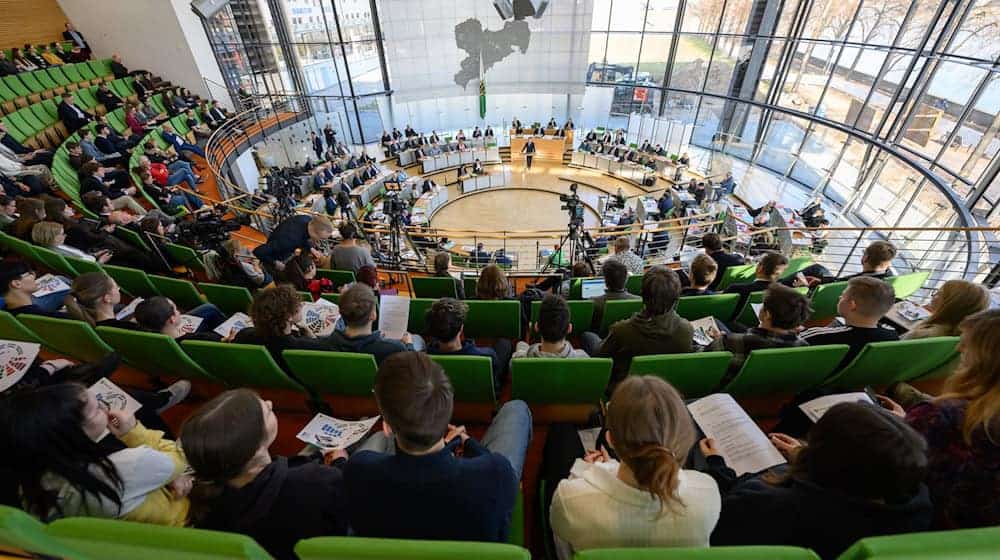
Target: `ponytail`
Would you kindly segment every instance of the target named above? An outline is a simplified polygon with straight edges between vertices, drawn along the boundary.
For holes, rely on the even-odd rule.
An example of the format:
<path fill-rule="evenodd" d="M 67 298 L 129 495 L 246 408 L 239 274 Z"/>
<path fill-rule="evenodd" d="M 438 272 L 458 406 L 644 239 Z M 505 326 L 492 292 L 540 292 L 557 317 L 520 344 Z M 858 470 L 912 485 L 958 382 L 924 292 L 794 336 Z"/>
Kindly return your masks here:
<path fill-rule="evenodd" d="M 92 272 L 79 275 L 74 281 L 70 293 L 64 298 L 64 303 L 70 314 L 75 318 L 89 323 L 93 327 L 97 325 L 97 311 L 96 307 L 99 300 L 112 291 L 115 282 L 108 276 L 100 272 Z"/>
<path fill-rule="evenodd" d="M 678 483 L 678 477 L 681 466 L 671 450 L 661 445 L 653 444 L 647 444 L 640 447 L 630 456 L 621 458 L 629 467 L 640 488 L 659 500 L 661 506 L 660 517 L 668 510 L 673 511 L 676 504 L 683 508 L 684 504 L 677 493 Z"/>

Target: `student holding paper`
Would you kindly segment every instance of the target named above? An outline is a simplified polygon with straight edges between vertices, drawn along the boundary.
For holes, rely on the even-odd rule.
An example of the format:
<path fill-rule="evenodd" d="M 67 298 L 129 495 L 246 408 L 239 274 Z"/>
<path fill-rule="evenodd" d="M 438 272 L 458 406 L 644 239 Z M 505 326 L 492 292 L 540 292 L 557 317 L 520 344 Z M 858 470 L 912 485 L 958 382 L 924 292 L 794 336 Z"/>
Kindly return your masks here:
<path fill-rule="evenodd" d="M 935 293 L 928 307 L 931 313 L 929 317 L 918 323 L 900 338 L 905 339 L 915 339 L 944 336 L 957 336 L 961 334 L 959 325 L 968 317 L 987 309 L 990 303 L 989 293 L 983 286 L 968 281 L 955 279 L 945 282 Z"/>
<path fill-rule="evenodd" d="M 772 348 L 789 348 L 809 345 L 797 335 L 800 326 L 808 319 L 810 311 L 808 299 L 794 289 L 775 283 L 765 293 L 762 308 L 759 317 L 759 326 L 750 329 L 743 333 L 726 333 L 714 340 L 707 350 L 712 351 L 726 350 L 733 354 L 727 375 L 720 384 L 724 387 L 739 372 L 750 353 L 754 350 Z"/>
<path fill-rule="evenodd" d="M 422 339 L 405 332 L 399 340 L 385 338 L 379 330 L 373 330 L 373 325 L 378 316 L 377 300 L 371 288 L 363 283 L 355 283 L 341 294 L 339 302 L 340 312 L 345 324 L 344 332 L 336 331 L 322 340 L 326 350 L 372 354 L 378 364 L 394 353 L 424 349 Z M 254 323 L 258 324 L 255 316 Z"/>
<path fill-rule="evenodd" d="M 651 376 L 632 376 L 621 383 L 615 390 L 608 407 L 605 437 L 621 462 L 608 458 L 607 452 L 591 452 L 574 463 L 568 479 L 560 482 L 553 496 L 550 518 L 560 559 L 567 560 L 577 551 L 594 548 L 633 547 L 706 547 L 720 513 L 719 489 L 711 477 L 700 472 L 683 469 L 683 463 L 696 438 L 692 421 L 678 392 L 664 380 Z M 576 437 L 575 429 L 570 435 Z"/>
<path fill-rule="evenodd" d="M 131 415 L 104 409 L 82 384 L 67 383 L 44 387 L 16 395 L 0 405 L 0 448 L 21 494 L 25 509 L 46 523 L 63 517 L 90 516 L 183 527 L 187 523 L 189 504 L 187 497 L 193 480 L 182 472 L 188 467 L 175 442 L 163 438 L 163 432 L 147 429 Z M 109 451 L 112 446 L 100 441 L 108 431 L 127 447 Z"/>
<path fill-rule="evenodd" d="M 0 269 L 0 294 L 3 298 L 3 310 L 15 315 L 22 313 L 62 318 L 68 317 L 63 313 L 59 312 L 63 299 L 69 291 L 65 287 L 47 294 L 36 298 L 33 294 L 39 291 L 38 278 L 32 268 L 22 261 L 6 261 Z M 62 277 L 57 277 L 64 287 L 69 285 L 69 280 Z"/>
<path fill-rule="evenodd" d="M 477 347 L 472 340 L 467 339 L 463 341 L 464 331 L 464 322 L 468 312 L 468 305 L 454 298 L 441 298 L 434 302 L 427 312 L 425 320 L 426 333 L 431 339 L 427 346 L 427 353 L 433 355 L 461 355 L 490 357 L 492 364 L 492 371 L 495 389 L 499 393 L 506 375 L 512 351 L 511 341 L 503 338 L 497 339 L 492 348 Z"/>
<path fill-rule="evenodd" d="M 711 539 L 712 546 L 743 545 L 787 545 L 811 548 L 825 559 L 833 559 L 859 539 L 872 536 L 925 531 L 931 526 L 932 507 L 927 488 L 923 483 L 927 469 L 926 444 L 921 436 L 899 419 L 874 405 L 858 403 L 841 403 L 829 409 L 810 430 L 807 442 L 803 443 L 783 434 L 771 434 L 771 441 L 789 461 L 789 466 L 737 479 L 710 439 L 702 440 L 700 447 L 708 462 L 711 475 L 715 478 L 723 492 L 721 515 Z"/>
<path fill-rule="evenodd" d="M 173 338 L 179 343 L 185 340 L 222 341 L 231 341 L 237 333 L 231 333 L 224 338 L 212 330 L 205 330 L 203 321 L 195 332 L 185 332 L 181 329 L 182 323 L 181 314 L 172 300 L 163 296 L 155 296 L 137 304 L 134 313 L 134 319 L 142 329 L 152 332 L 164 334 Z"/>
<path fill-rule="evenodd" d="M 237 389 L 224 392 L 205 404 L 186 420 L 180 432 L 185 454 L 194 471 L 199 491 L 192 494 L 191 521 L 198 528 L 242 533 L 253 538 L 278 559 L 296 559 L 293 548 L 297 541 L 311 537 L 347 534 L 347 527 L 342 472 L 348 454 L 341 449 L 327 454 L 333 461 L 328 466 L 320 453 L 289 457 L 271 456 L 268 450 L 277 437 L 278 423 L 270 401 L 265 401 L 250 389 Z M 237 418 L 239 422 L 227 421 Z"/>
<path fill-rule="evenodd" d="M 934 528 L 938 530 L 994 526 L 1000 525 L 1000 479 L 997 475 L 1000 470 L 1000 387 L 1000 363 L 995 356 L 1000 344 L 1000 310 L 988 310 L 969 317 L 960 324 L 961 338 L 958 349 L 961 354 L 959 366 L 946 380 L 941 394 L 936 397 L 926 395 L 903 383 L 889 389 L 890 394 L 903 403 L 906 409 L 885 397 L 879 398 L 926 439 L 928 446 L 929 472 L 927 481 L 935 508 Z"/>
<path fill-rule="evenodd" d="M 291 285 L 281 285 L 258 290 L 254 295 L 250 313 L 254 326 L 246 328 L 238 332 L 233 340 L 234 343 L 264 345 L 281 369 L 292 375 L 282 355 L 285 349 L 313 350 L 330 350 L 331 348 L 321 339 L 316 338 L 312 332 L 302 321 L 301 312 L 302 302 L 296 290 Z"/>

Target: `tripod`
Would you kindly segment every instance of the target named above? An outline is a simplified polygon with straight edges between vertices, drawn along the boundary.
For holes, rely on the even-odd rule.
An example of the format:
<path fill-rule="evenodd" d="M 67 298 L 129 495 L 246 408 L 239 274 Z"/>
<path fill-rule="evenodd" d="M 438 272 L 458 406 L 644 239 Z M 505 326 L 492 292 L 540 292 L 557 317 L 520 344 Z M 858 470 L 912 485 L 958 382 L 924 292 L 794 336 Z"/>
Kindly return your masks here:
<path fill-rule="evenodd" d="M 588 263 L 593 270 L 594 264 L 592 258 L 587 252 L 587 244 L 584 237 L 589 238 L 589 235 L 585 231 L 581 237 L 580 229 L 581 225 L 575 221 L 571 221 L 568 227 L 569 228 L 568 235 L 562 238 L 559 246 L 557 250 L 541 270 L 541 273 L 546 273 L 550 266 L 554 265 L 556 255 L 564 255 L 566 250 L 569 249 L 569 266 L 571 270 L 575 263 L 582 260 Z M 557 267 L 559 263 L 555 263 Z"/>

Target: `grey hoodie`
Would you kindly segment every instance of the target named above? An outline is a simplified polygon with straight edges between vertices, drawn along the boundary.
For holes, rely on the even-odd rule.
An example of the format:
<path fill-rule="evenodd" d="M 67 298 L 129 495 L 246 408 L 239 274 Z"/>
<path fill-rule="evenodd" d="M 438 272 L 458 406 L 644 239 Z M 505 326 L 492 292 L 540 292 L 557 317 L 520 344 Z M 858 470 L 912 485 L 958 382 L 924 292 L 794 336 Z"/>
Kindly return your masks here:
<path fill-rule="evenodd" d="M 565 342 L 560 352 L 557 353 L 545 352 L 541 350 L 541 343 L 529 344 L 523 341 L 519 341 L 513 354 L 511 359 L 520 358 L 588 358 L 589 356 L 583 349 L 574 349 L 568 341 Z"/>

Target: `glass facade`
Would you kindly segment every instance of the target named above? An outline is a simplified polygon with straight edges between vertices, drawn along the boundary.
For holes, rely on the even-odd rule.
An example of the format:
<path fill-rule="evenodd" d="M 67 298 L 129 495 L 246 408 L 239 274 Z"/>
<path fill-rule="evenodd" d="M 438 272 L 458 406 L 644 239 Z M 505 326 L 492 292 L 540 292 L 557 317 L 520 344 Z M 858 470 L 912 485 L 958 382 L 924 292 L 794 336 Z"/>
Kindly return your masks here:
<path fill-rule="evenodd" d="M 729 157 L 756 165 L 838 203 L 862 223 L 878 227 L 948 226 L 978 220 L 1000 226 L 1000 13 L 995 0 L 587 0 L 555 2 L 542 19 L 527 19 L 534 45 L 505 59 L 521 76 L 490 95 L 487 122 L 495 126 L 516 116 L 523 121 L 571 118 L 581 127 L 629 127 L 631 120 L 656 117 L 693 126 L 690 143 L 716 161 Z M 385 63 L 386 44 L 392 56 L 455 49 L 447 28 L 430 24 L 471 12 L 488 32 L 501 26 L 488 1 L 428 0 L 406 16 L 423 40 L 418 43 L 386 37 L 400 14 L 379 15 L 379 9 L 399 10 L 398 0 L 235 0 L 210 22 L 209 34 L 231 90 L 241 89 L 274 104 L 292 97 L 311 106 L 321 127 L 329 122 L 351 143 L 374 142 L 384 128 L 411 124 L 420 129 L 449 129 L 476 124 L 478 102 L 474 91 L 449 92 L 430 86 L 423 98 L 410 91 L 404 105 L 389 93 L 414 83 Z M 584 90 L 561 94 L 538 89 L 546 79 L 557 82 L 566 78 L 531 76 L 517 57 L 539 56 L 540 45 L 548 64 L 556 64 L 563 51 L 567 67 L 577 64 L 577 48 L 548 37 L 549 32 L 582 38 L 578 57 L 585 57 Z M 428 75 L 440 74 L 434 86 L 450 84 L 454 70 L 447 63 L 421 70 Z"/>

